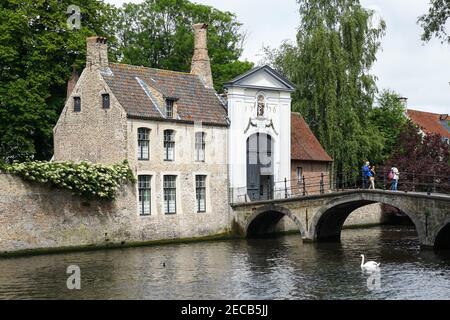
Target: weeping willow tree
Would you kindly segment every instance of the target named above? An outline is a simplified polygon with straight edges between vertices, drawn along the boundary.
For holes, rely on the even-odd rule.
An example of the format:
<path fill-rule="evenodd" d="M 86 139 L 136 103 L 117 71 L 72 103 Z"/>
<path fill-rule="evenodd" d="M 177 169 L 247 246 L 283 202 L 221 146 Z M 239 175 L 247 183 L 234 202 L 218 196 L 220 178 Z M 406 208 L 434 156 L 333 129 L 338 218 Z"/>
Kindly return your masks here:
<path fill-rule="evenodd" d="M 377 133 L 377 128 L 369 123 L 368 115 L 372 107 L 377 89 L 375 76 L 369 73 L 380 47 L 380 41 L 385 31 L 385 21 L 374 19 L 374 12 L 361 6 L 358 0 L 300 0 L 300 21 L 296 44 L 285 43 L 278 49 L 266 55 L 275 67 L 288 76 L 298 86 L 294 96 L 293 109 L 301 113 L 326 150 L 335 159 L 334 172 L 351 172 L 357 175 L 363 161 L 377 158 L 383 147 L 383 137 Z"/>

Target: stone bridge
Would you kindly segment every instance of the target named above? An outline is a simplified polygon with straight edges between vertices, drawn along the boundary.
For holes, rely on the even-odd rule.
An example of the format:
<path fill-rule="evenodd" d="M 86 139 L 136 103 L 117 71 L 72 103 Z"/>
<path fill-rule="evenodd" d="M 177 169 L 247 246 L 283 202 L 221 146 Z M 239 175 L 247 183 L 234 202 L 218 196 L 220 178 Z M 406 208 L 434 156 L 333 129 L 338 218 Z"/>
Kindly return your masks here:
<path fill-rule="evenodd" d="M 366 205 L 377 203 L 383 203 L 398 209 L 409 217 L 415 226 L 420 243 L 423 247 L 450 247 L 450 195 L 430 195 L 422 193 L 385 191 L 381 190 L 349 190 L 340 192 L 292 198 L 242 203 L 232 205 L 237 232 L 244 236 L 249 237 L 271 233 L 282 217 L 287 216 L 295 222 L 304 241 L 339 241 L 343 225 L 348 216 L 355 210 Z"/>

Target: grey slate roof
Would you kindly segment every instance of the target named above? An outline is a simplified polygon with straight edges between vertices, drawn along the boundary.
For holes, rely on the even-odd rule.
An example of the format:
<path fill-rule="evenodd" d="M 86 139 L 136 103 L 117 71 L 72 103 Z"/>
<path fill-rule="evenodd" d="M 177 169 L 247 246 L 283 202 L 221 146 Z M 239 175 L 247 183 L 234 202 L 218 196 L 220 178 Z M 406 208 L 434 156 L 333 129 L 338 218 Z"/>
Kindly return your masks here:
<path fill-rule="evenodd" d="M 186 73 L 157 69 L 114 63 L 109 63 L 109 70 L 101 73 L 106 82 L 127 113 L 128 117 L 148 119 L 164 120 L 164 106 L 158 105 L 158 100 L 152 96 L 150 87 L 159 92 L 166 98 L 176 98 L 178 116 L 178 120 L 190 122 L 201 121 L 205 124 L 224 126 L 228 126 L 226 109 L 213 89 L 206 88 L 198 76 Z"/>

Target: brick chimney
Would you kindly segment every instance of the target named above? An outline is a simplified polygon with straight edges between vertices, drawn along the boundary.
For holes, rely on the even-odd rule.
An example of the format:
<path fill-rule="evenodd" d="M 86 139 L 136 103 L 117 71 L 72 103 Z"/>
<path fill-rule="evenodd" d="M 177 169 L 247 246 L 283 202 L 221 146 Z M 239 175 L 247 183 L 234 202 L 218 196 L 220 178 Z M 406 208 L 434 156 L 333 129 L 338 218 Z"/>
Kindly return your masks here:
<path fill-rule="evenodd" d="M 104 68 L 108 67 L 108 54 L 107 39 L 102 37 L 95 36 L 91 37 L 87 38 L 86 68 L 95 69 Z"/>
<path fill-rule="evenodd" d="M 78 72 L 76 70 L 75 65 L 72 65 L 72 70 L 73 68 L 72 74 L 67 84 L 67 96 L 66 100 L 69 99 L 69 98 L 75 87 L 79 78 Z"/>
<path fill-rule="evenodd" d="M 401 104 L 404 108 L 406 111 L 408 108 L 408 98 L 406 97 L 400 97 L 399 99 Z"/>
<path fill-rule="evenodd" d="M 209 54 L 208 56 L 207 39 L 207 31 L 208 25 L 204 23 L 201 23 L 193 25 L 194 33 L 194 52 L 192 60 L 191 70 L 191 74 L 197 75 L 201 78 L 207 88 L 213 88 L 213 82 Z"/>

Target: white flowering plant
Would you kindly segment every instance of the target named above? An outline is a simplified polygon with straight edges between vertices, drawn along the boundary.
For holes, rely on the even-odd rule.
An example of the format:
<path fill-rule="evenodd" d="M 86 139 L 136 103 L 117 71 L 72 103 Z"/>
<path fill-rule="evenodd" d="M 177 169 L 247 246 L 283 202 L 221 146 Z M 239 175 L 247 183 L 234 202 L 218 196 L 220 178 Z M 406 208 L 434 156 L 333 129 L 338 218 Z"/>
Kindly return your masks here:
<path fill-rule="evenodd" d="M 121 185 L 130 182 L 136 182 L 135 178 L 126 160 L 119 164 L 111 165 L 95 164 L 87 162 L 73 163 L 75 162 L 54 162 L 38 161 L 7 164 L 3 164 L 0 169 L 7 173 L 19 176 L 26 180 L 39 183 L 47 183 L 57 187 L 69 190 L 78 195 L 89 197 L 95 197 L 105 199 L 114 199 L 117 191 Z"/>

